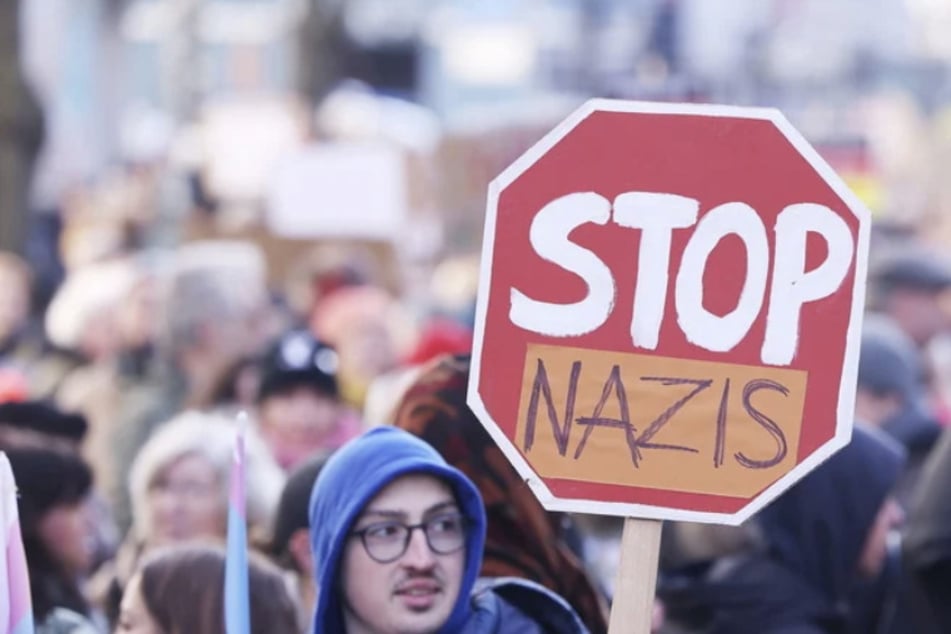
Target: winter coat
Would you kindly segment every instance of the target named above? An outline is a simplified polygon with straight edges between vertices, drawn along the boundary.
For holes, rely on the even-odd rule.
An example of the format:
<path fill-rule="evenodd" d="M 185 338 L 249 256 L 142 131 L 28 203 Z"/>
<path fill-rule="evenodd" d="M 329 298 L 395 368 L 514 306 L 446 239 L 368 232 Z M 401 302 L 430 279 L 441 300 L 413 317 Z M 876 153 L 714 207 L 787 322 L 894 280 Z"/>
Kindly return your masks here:
<path fill-rule="evenodd" d="M 948 600 L 951 586 L 951 488 L 951 430 L 946 430 L 938 442 L 923 469 L 917 492 L 910 509 L 903 543 L 906 567 L 913 582 L 918 621 L 928 627 L 922 631 L 951 632 L 951 604 Z"/>
<path fill-rule="evenodd" d="M 102 631 L 85 617 L 73 611 L 63 608 L 56 608 L 45 618 L 43 622 L 37 625 L 35 629 L 35 634 L 98 634 Z"/>
<path fill-rule="evenodd" d="M 685 624 L 689 630 L 709 634 L 836 634 L 847 629 L 851 597 L 858 579 L 858 564 L 867 537 L 880 509 L 900 476 L 904 454 L 894 441 L 877 432 L 856 427 L 851 443 L 766 507 L 756 519 L 765 543 L 760 550 L 667 575 L 659 589 L 671 620 Z"/>
<path fill-rule="evenodd" d="M 566 601 L 543 586 L 520 578 L 483 578 L 478 581 L 470 599 L 471 610 L 459 634 L 587 634 L 588 630 L 571 607 Z"/>

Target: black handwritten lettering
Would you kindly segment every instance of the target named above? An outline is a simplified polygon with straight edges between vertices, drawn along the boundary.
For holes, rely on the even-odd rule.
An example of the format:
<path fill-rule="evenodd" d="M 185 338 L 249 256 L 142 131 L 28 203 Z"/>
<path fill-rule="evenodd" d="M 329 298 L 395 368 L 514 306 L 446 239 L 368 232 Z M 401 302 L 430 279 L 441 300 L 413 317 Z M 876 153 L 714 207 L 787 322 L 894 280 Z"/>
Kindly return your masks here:
<path fill-rule="evenodd" d="M 587 426 L 584 435 L 575 452 L 576 460 L 582 453 L 588 439 L 595 426 L 625 429 L 625 436 L 630 452 L 633 466 L 638 467 L 643 457 L 641 449 L 656 449 L 682 451 L 694 453 L 700 453 L 697 449 L 679 445 L 650 442 L 666 423 L 690 400 L 712 384 L 712 380 L 701 380 L 665 377 L 641 377 L 641 381 L 656 381 L 665 386 L 694 385 L 694 389 L 669 407 L 650 423 L 643 433 L 638 438 L 635 427 L 631 424 L 627 398 L 618 366 L 614 366 L 610 376 L 604 387 L 601 398 L 591 417 L 577 419 L 578 423 Z M 613 390 L 616 394 L 620 405 L 621 415 L 620 419 L 606 418 L 601 416 L 604 406 Z"/>
<path fill-rule="evenodd" d="M 730 387 L 730 379 L 726 378 L 718 412 L 714 456 L 714 467 L 719 468 L 724 462 L 725 445 L 726 441 L 727 415 L 727 409 Z"/>
<path fill-rule="evenodd" d="M 592 432 L 595 427 L 601 427 L 620 428 L 625 430 L 625 436 L 631 455 L 632 462 L 636 468 L 641 457 L 637 448 L 634 434 L 635 430 L 630 421 L 630 415 L 626 392 L 620 374 L 620 369 L 619 365 L 614 365 L 608 379 L 604 385 L 601 397 L 591 417 L 584 417 L 576 419 L 578 423 L 586 426 L 584 434 L 575 451 L 574 457 L 575 461 L 580 457 Z M 619 402 L 620 414 L 620 419 L 615 419 L 602 417 L 602 412 L 613 390 Z"/>
<path fill-rule="evenodd" d="M 641 377 L 642 381 L 658 382 L 665 386 L 694 385 L 694 389 L 665 410 L 655 420 L 651 422 L 636 441 L 637 447 L 676 450 L 698 453 L 696 449 L 684 446 L 653 443 L 649 442 L 685 404 L 713 384 L 713 380 L 707 379 L 694 379 L 667 377 Z"/>
<path fill-rule="evenodd" d="M 526 453 L 530 451 L 534 442 L 536 424 L 540 394 L 544 397 L 548 417 L 560 455 L 564 456 L 567 450 L 574 412 L 578 381 L 582 365 L 580 361 L 575 361 L 572 366 L 567 393 L 567 399 L 563 426 L 559 423 L 544 362 L 539 357 L 526 418 L 526 422 L 523 446 Z"/>
<path fill-rule="evenodd" d="M 743 406 L 747 413 L 772 436 L 777 445 L 777 450 L 774 456 L 766 460 L 755 460 L 747 457 L 740 452 L 735 453 L 735 458 L 740 465 L 752 469 L 764 469 L 772 467 L 780 463 L 785 457 L 787 453 L 787 442 L 784 434 L 777 423 L 767 417 L 755 408 L 751 403 L 752 395 L 759 390 L 766 389 L 777 391 L 788 397 L 789 391 L 784 385 L 768 379 L 755 379 L 746 384 L 743 391 Z"/>
<path fill-rule="evenodd" d="M 698 449 L 687 446 L 652 441 L 680 411 L 686 404 L 714 384 L 714 380 L 655 376 L 640 376 L 639 381 L 658 384 L 663 387 L 686 386 L 690 389 L 649 423 L 639 435 L 632 422 L 629 397 L 623 381 L 619 364 L 613 365 L 591 416 L 574 418 L 583 363 L 575 360 L 571 367 L 566 390 L 564 416 L 559 418 L 552 392 L 548 370 L 543 359 L 538 358 L 526 415 L 523 448 L 526 453 L 532 450 L 536 437 L 539 412 L 543 400 L 545 410 L 559 454 L 565 458 L 571 443 L 572 426 L 576 424 L 586 427 L 573 453 L 573 459 L 578 460 L 582 455 L 592 434 L 597 427 L 623 430 L 632 465 L 638 469 L 644 458 L 643 450 L 650 449 L 700 453 Z M 734 458 L 740 466 L 750 469 L 767 469 L 775 466 L 784 460 L 788 453 L 787 439 L 779 424 L 761 411 L 752 402 L 754 395 L 761 390 L 770 390 L 788 397 L 791 391 L 785 386 L 773 380 L 761 378 L 747 382 L 742 391 L 742 405 L 748 416 L 770 435 L 776 447 L 774 454 L 766 459 L 752 458 L 741 452 L 734 453 Z M 725 378 L 716 415 L 713 465 L 717 470 L 724 465 L 727 446 L 728 428 L 732 427 L 729 409 L 731 378 Z M 616 399 L 619 412 L 618 417 L 604 416 L 604 410 L 611 399 Z"/>

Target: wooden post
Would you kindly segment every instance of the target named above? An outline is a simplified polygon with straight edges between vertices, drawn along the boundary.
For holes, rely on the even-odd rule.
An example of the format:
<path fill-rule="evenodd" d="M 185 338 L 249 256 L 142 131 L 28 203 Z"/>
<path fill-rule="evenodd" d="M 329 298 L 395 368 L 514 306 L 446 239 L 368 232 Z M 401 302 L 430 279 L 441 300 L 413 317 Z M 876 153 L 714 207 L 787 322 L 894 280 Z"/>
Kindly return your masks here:
<path fill-rule="evenodd" d="M 662 521 L 626 518 L 622 536 L 620 561 L 615 584 L 609 626 L 609 634 L 650 634 L 655 593 L 662 525 Z"/>

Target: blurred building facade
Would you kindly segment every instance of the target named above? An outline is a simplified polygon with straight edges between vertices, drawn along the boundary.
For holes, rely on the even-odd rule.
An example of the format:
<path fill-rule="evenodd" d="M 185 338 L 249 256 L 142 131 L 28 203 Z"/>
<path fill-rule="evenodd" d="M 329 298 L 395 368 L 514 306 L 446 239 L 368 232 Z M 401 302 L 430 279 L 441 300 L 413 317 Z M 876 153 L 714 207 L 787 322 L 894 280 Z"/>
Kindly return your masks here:
<path fill-rule="evenodd" d="M 303 127 L 312 125 L 312 111 L 343 78 L 356 78 L 377 93 L 413 102 L 431 111 L 447 130 L 523 129 L 501 147 L 480 148 L 487 175 L 578 102 L 592 96 L 779 106 L 812 141 L 832 147 L 831 156 L 848 156 L 843 167 L 866 179 L 878 168 L 874 154 L 884 141 L 869 136 L 869 119 L 882 109 L 866 104 L 868 95 L 896 95 L 927 116 L 951 104 L 951 48 L 943 35 L 951 26 L 951 10 L 944 3 L 925 0 L 546 0 L 403 0 L 32 0 L 23 4 L 22 64 L 43 105 L 48 135 L 33 184 L 32 207 L 52 210 L 61 197 L 114 162 L 134 158 L 148 145 L 148 133 L 129 138 L 115 122 L 152 116 L 152 143 L 203 119 L 209 107 L 234 101 L 295 99 L 303 104 Z"/>

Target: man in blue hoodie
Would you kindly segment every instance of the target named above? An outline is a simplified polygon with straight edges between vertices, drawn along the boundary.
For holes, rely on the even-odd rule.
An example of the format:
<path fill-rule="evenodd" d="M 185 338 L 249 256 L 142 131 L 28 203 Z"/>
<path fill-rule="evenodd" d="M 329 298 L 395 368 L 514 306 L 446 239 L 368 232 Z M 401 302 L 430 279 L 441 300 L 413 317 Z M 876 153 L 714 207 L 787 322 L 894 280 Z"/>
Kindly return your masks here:
<path fill-rule="evenodd" d="M 477 582 L 485 536 L 485 511 L 477 488 L 459 471 L 448 465 L 432 447 L 410 434 L 394 428 L 377 428 L 349 442 L 330 458 L 314 484 L 309 507 L 310 532 L 318 594 L 313 626 L 314 634 L 530 633 L 534 632 L 583 633 L 587 631 L 565 601 L 535 583 L 509 579 Z"/>

